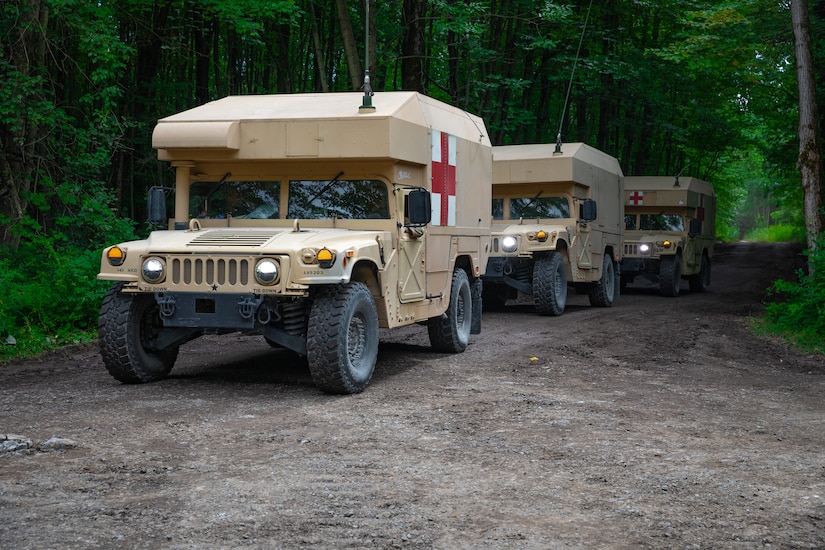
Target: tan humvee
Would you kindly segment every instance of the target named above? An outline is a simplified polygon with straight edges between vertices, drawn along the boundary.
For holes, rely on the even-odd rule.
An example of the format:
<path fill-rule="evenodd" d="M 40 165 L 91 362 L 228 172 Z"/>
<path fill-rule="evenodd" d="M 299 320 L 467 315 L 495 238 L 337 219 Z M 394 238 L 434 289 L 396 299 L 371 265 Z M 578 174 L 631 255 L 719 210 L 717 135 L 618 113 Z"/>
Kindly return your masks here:
<path fill-rule="evenodd" d="M 169 161 L 176 171 L 174 215 L 167 230 L 153 232 L 146 240 L 123 243 L 104 249 L 99 278 L 118 282 L 106 297 L 101 312 L 99 333 L 103 359 L 111 375 L 126 383 L 155 381 L 169 374 L 181 344 L 203 334 L 232 332 L 259 333 L 271 344 L 305 355 L 315 384 L 327 393 L 361 392 L 372 376 L 377 356 L 379 329 L 426 323 L 432 346 L 439 351 L 462 352 L 471 334 L 481 331 L 481 274 L 490 249 L 491 145 L 482 119 L 414 92 L 386 92 L 374 97 L 370 108 L 361 105 L 362 93 L 340 93 L 229 97 L 159 120 L 152 137 L 161 160 Z M 150 217 L 166 220 L 164 189 L 150 190 Z"/>
<path fill-rule="evenodd" d="M 712 187 L 709 183 L 692 177 L 628 176 L 625 180 L 625 236 L 621 269 L 622 286 L 629 285 L 639 274 L 658 284 L 661 296 L 679 296 L 681 279 L 688 279 L 690 291 L 703 292 L 711 282 L 711 262 L 714 250 L 716 198 Z"/>
<path fill-rule="evenodd" d="M 493 246 L 484 277 L 484 302 L 487 307 L 502 307 L 508 298 L 516 298 L 519 292 L 532 296 L 538 312 L 543 315 L 561 315 L 565 308 L 569 283 L 580 293 L 588 293 L 591 305 L 609 307 L 619 295 L 618 263 L 620 259 L 623 223 L 623 175 L 617 159 L 582 143 L 564 143 L 560 152 L 555 144 L 501 146 L 493 148 Z"/>

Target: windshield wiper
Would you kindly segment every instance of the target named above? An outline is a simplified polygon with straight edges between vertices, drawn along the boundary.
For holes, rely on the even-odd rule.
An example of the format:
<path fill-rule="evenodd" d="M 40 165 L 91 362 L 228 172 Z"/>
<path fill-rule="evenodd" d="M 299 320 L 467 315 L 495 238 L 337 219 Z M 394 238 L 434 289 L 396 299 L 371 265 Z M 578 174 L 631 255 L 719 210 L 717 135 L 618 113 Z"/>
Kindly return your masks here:
<path fill-rule="evenodd" d="M 529 202 L 525 204 L 523 208 L 526 208 L 532 206 L 543 193 L 543 190 L 540 190 L 536 196 L 532 198 Z"/>
<path fill-rule="evenodd" d="M 312 204 L 315 200 L 329 189 L 332 185 L 338 181 L 340 177 L 344 174 L 344 171 L 341 171 L 320 190 L 307 201 L 308 206 Z"/>

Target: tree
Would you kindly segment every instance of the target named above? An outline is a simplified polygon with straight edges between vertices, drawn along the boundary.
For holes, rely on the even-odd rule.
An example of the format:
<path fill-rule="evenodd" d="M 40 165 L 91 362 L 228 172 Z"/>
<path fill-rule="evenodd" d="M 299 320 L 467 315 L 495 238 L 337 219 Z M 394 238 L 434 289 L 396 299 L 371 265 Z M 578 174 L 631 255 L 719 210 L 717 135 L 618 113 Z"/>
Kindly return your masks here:
<path fill-rule="evenodd" d="M 0 8 L 0 20 L 4 29 L 0 38 L 0 78 L 3 82 L 0 98 L 0 174 L 0 243 L 16 249 L 20 241 L 20 233 L 11 230 L 22 221 L 28 208 L 29 196 L 36 182 L 38 164 L 37 145 L 41 140 L 43 130 L 40 121 L 49 119 L 44 112 L 48 110 L 47 101 L 43 94 L 43 88 L 47 83 L 48 77 L 45 73 L 46 35 L 49 13 L 47 4 L 38 0 L 21 0 L 5 3 Z"/>
<path fill-rule="evenodd" d="M 795 41 L 796 68 L 799 93 L 799 156 L 797 165 L 800 171 L 804 193 L 804 216 L 809 250 L 816 250 L 817 239 L 823 230 L 822 195 L 822 159 L 818 139 L 819 116 L 816 95 L 815 71 L 811 41 L 810 21 L 807 0 L 791 0 L 790 5 Z"/>

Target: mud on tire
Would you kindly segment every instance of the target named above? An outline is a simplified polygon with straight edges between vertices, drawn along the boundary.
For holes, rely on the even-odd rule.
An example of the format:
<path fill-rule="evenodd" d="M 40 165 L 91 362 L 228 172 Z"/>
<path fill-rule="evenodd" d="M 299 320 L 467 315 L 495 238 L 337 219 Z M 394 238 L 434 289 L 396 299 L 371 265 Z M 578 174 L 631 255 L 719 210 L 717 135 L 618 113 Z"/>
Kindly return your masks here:
<path fill-rule="evenodd" d="M 466 272 L 460 268 L 455 268 L 452 279 L 449 304 L 447 310 L 442 316 L 430 319 L 428 323 L 428 332 L 432 348 L 437 351 L 453 353 L 459 353 L 464 351 L 468 345 L 472 322 L 472 298 L 470 285 Z"/>
<path fill-rule="evenodd" d="M 367 286 L 359 282 L 352 282 L 347 284 L 321 288 L 313 296 L 313 303 L 310 311 L 307 335 L 307 355 L 310 372 L 316 386 L 324 392 L 339 394 L 354 394 L 364 390 L 372 377 L 377 359 L 378 347 L 378 319 L 376 305 Z"/>
<path fill-rule="evenodd" d="M 141 383 L 157 381 L 166 377 L 173 367 L 178 354 L 178 347 L 174 346 L 163 350 L 154 350 L 150 344 L 163 327 L 158 307 L 153 295 L 121 293 L 124 283 L 117 283 L 108 292 L 103 301 L 98 326 L 98 332 L 100 351 L 105 367 L 114 378 L 124 383 Z"/>

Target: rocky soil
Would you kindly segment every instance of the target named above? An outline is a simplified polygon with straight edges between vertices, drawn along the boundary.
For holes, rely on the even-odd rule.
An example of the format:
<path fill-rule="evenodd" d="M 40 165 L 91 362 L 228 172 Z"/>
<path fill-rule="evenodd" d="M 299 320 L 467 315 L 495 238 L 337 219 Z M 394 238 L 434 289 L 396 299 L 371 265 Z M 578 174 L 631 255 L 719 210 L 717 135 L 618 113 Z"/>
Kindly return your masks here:
<path fill-rule="evenodd" d="M 22 549 L 67 548 L 600 548 L 825 548 L 825 358 L 797 352 L 778 339 L 755 336 L 748 327 L 774 277 L 791 277 L 802 261 L 795 246 L 740 243 L 719 248 L 709 291 L 662 299 L 652 287 L 629 288 L 612 308 L 591 308 L 586 297 L 572 295 L 562 317 L 538 317 L 529 305 L 511 305 L 501 312 L 485 313 L 483 331 L 462 355 L 432 353 L 423 327 L 384 332 L 376 375 L 365 393 L 344 397 L 324 395 L 313 387 L 306 366 L 291 353 L 271 349 L 262 339 L 235 335 L 204 338 L 185 345 L 169 380 L 147 385 L 122 385 L 109 376 L 93 346 L 0 365 L 0 452 L 0 547 Z"/>

